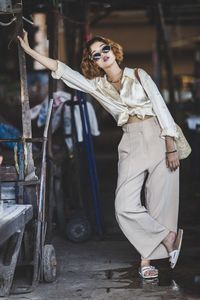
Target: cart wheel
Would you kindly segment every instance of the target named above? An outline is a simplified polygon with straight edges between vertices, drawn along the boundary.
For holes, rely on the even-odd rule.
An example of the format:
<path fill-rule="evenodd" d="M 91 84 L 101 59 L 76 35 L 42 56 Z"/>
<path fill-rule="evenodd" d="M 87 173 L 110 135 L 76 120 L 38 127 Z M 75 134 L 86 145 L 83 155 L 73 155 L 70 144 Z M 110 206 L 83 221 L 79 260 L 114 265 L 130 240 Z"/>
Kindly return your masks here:
<path fill-rule="evenodd" d="M 89 221 L 84 217 L 75 217 L 77 218 L 70 219 L 67 224 L 66 230 L 66 234 L 69 240 L 73 241 L 74 242 L 82 242 L 88 240 L 91 236 L 91 227 Z"/>
<path fill-rule="evenodd" d="M 47 282 L 53 282 L 56 278 L 56 268 L 57 264 L 55 250 L 53 246 L 54 245 L 49 244 L 45 244 L 47 245 L 44 245 L 44 250 L 43 248 L 44 253 L 43 260 L 43 269 L 44 281 Z"/>

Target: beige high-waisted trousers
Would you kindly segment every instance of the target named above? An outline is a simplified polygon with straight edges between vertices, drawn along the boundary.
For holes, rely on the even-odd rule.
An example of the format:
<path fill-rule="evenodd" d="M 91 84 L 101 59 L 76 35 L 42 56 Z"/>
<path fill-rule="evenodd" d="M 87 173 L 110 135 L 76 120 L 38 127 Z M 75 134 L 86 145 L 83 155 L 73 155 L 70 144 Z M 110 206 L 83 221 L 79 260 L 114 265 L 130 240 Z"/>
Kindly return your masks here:
<path fill-rule="evenodd" d="M 115 208 L 116 218 L 122 231 L 143 258 L 152 259 L 159 259 L 169 257 L 167 250 L 161 242 L 167 235 L 171 231 L 177 231 L 177 225 L 179 201 L 179 168 L 172 172 L 166 165 L 166 154 L 165 139 L 161 138 L 161 129 L 156 116 L 142 121 L 125 124 L 122 128 L 124 132 L 118 147 L 119 160 L 118 163 L 118 176 L 115 203 Z M 145 190 L 145 207 L 141 203 L 141 191 L 146 175 Z"/>

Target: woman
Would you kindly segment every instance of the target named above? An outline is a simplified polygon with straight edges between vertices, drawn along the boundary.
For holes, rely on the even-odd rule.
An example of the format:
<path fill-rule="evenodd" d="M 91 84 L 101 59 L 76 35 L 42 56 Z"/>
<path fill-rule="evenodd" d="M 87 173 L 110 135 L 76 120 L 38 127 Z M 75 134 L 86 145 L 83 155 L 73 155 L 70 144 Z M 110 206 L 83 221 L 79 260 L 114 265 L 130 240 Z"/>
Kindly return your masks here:
<path fill-rule="evenodd" d="M 115 202 L 116 218 L 123 232 L 141 255 L 141 264 L 139 270 L 139 274 L 146 279 L 158 277 L 158 269 L 150 265 L 151 259 L 158 259 L 170 257 L 171 267 L 175 267 L 179 255 L 183 231 L 179 230 L 177 235 L 178 204 L 179 200 L 179 161 L 174 141 L 178 136 L 175 123 L 168 110 L 163 99 L 151 78 L 144 70 L 126 68 L 123 71 L 120 65 L 123 59 L 123 51 L 121 46 L 109 39 L 97 36 L 90 40 L 85 47 L 81 66 L 84 76 L 59 61 L 43 56 L 30 48 L 26 32 L 24 32 L 24 38 L 18 37 L 21 44 L 27 54 L 52 71 L 52 76 L 57 79 L 62 79 L 65 84 L 72 88 L 91 94 L 115 119 L 124 132 L 118 148 L 119 153 L 118 172 L 118 177 Z M 145 207 L 141 205 L 140 193 L 145 180 Z"/>

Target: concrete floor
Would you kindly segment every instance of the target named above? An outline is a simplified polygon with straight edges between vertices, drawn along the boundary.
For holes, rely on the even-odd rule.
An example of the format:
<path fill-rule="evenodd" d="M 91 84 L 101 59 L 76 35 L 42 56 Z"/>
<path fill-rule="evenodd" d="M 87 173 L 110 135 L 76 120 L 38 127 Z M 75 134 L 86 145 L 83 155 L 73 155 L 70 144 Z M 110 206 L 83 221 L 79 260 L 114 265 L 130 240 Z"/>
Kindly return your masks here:
<path fill-rule="evenodd" d="M 134 299 L 162 300 L 169 299 L 200 299 L 200 220 L 199 216 L 200 208 L 200 188 L 197 180 L 191 179 L 188 172 L 189 166 L 189 161 L 182 162 L 181 174 L 180 227 L 184 228 L 184 239 L 181 254 L 176 268 L 172 271 L 169 267 L 168 260 L 154 261 L 155 265 L 159 267 L 160 275 L 158 280 L 150 281 L 146 281 L 139 278 L 137 273 L 139 260 L 139 256 L 130 243 L 125 239 L 116 223 L 114 215 L 114 192 L 116 181 L 117 146 L 120 136 L 120 131 L 113 132 L 107 130 L 103 134 L 95 143 L 98 172 L 100 180 L 100 188 L 103 204 L 104 221 L 106 232 L 102 240 L 94 237 L 88 242 L 76 244 L 69 241 L 56 235 L 53 240 L 56 249 L 58 264 L 58 273 L 57 280 L 51 284 L 47 284 L 41 283 L 32 293 L 21 295 L 11 295 L 8 299 L 23 299 L 42 300 L 53 299 L 57 300 L 86 299 L 99 300 L 114 299 L 116 300 L 125 299 L 129 300 Z"/>
<path fill-rule="evenodd" d="M 200 299 L 200 247 L 194 244 L 194 236 L 199 237 L 200 231 L 193 228 L 185 228 L 185 234 L 183 247 L 179 261 L 175 270 L 171 271 L 166 260 L 154 262 L 160 268 L 160 275 L 158 280 L 150 281 L 146 281 L 139 278 L 137 272 L 139 256 L 130 244 L 120 236 L 110 237 L 100 241 L 93 240 L 80 244 L 75 244 L 57 237 L 53 240 L 56 248 L 58 263 L 58 274 L 57 279 L 54 283 L 48 284 L 40 283 L 33 293 L 21 295 L 11 295 L 8 299 L 30 299 L 35 300 L 60 299 L 87 299 L 98 300 L 113 299 L 117 300 L 124 299 L 148 299 L 152 300 L 175 299 Z"/>

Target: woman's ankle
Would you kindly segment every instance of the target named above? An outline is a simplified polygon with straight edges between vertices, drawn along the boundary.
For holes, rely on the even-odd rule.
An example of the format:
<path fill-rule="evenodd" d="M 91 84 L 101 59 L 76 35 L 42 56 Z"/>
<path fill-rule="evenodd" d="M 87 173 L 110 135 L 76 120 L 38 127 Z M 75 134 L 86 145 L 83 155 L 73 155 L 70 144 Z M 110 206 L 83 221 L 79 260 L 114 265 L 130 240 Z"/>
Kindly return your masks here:
<path fill-rule="evenodd" d="M 171 230 L 162 242 L 163 244 L 166 248 L 168 252 L 174 251 L 173 250 L 174 245 L 176 238 L 176 233 L 172 231 Z"/>
<path fill-rule="evenodd" d="M 141 259 L 141 267 L 148 266 L 149 266 L 151 261 L 147 259 Z"/>

